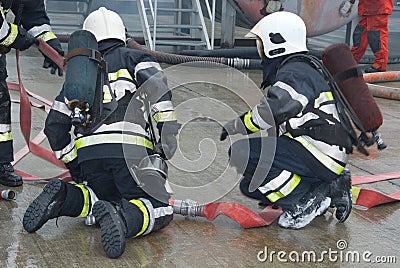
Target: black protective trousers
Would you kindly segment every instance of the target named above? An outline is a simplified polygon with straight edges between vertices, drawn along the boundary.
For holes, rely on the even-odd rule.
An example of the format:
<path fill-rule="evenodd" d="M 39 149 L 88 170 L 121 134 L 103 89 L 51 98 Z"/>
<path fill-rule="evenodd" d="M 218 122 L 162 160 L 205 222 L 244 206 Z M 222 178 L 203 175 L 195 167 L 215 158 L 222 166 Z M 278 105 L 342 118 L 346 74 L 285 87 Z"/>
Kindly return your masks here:
<path fill-rule="evenodd" d="M 243 139 L 233 143 L 230 149 L 230 164 L 237 169 L 238 173 L 244 174 L 240 184 L 240 189 L 243 194 L 251 198 L 259 200 L 265 204 L 269 204 L 273 203 L 283 208 L 289 209 L 294 205 L 299 204 L 301 198 L 318 187 L 322 193 L 327 194 L 331 182 L 337 175 L 327 169 L 305 149 L 296 141 L 284 136 L 276 138 L 270 137 Z M 269 193 L 274 191 L 278 191 L 282 188 L 284 184 L 279 185 L 275 183 L 275 188 L 271 192 L 262 193 L 259 188 L 251 191 L 249 187 L 256 171 L 263 181 L 259 187 L 265 186 L 273 180 L 279 177 L 282 172 L 288 172 L 295 174 L 301 178 L 300 183 L 286 196 L 281 198 L 275 202 L 271 202 L 267 197 Z M 270 155 L 271 150 L 269 149 L 276 144 L 275 155 Z"/>
<path fill-rule="evenodd" d="M 11 101 L 9 91 L 6 80 L 7 76 L 6 61 L 6 56 L 2 55 L 0 58 L 0 125 L 4 126 L 11 125 Z M 13 141 L 12 140 L 1 138 L 5 137 L 6 132 L 0 132 L 0 135 L 4 134 L 2 137 L 0 136 L 0 163 L 8 163 L 14 161 L 13 154 Z"/>

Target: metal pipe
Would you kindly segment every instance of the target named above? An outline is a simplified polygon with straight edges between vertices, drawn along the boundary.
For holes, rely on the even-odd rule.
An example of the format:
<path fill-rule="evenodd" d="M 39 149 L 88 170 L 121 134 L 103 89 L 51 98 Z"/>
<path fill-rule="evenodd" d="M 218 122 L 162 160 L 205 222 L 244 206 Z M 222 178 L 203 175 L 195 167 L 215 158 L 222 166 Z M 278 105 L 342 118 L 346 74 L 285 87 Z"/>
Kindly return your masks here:
<path fill-rule="evenodd" d="M 366 83 L 383 82 L 400 81 L 400 71 L 388 71 L 384 72 L 368 73 L 363 74 L 363 77 Z"/>
<path fill-rule="evenodd" d="M 400 89 L 396 88 L 378 85 L 367 83 L 368 87 L 371 93 L 374 97 L 378 97 L 393 100 L 400 100 Z"/>

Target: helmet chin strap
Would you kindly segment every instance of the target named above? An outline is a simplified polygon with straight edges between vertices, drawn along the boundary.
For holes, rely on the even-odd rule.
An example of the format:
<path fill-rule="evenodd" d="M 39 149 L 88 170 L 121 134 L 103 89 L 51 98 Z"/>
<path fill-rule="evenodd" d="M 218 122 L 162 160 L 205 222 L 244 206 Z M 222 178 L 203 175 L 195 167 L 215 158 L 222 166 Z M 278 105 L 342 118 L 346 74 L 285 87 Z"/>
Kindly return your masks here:
<path fill-rule="evenodd" d="M 256 41 L 257 49 L 259 55 L 262 60 L 265 56 L 264 51 L 264 47 L 261 39 L 257 37 Z"/>

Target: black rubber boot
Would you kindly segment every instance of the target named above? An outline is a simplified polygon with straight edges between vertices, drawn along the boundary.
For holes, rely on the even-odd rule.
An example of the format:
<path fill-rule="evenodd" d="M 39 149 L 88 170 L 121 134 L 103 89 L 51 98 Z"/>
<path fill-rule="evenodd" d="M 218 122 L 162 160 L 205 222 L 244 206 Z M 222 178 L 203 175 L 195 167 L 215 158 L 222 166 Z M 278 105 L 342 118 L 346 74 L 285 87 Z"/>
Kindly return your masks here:
<path fill-rule="evenodd" d="M 26 231 L 30 233 L 34 232 L 41 228 L 48 220 L 58 217 L 67 194 L 66 183 L 58 179 L 53 179 L 47 183 L 42 192 L 29 206 L 26 211 L 23 218 L 23 226 Z"/>
<path fill-rule="evenodd" d="M 299 229 L 304 227 L 310 223 L 316 217 L 325 213 L 329 207 L 331 202 L 331 198 L 326 196 L 321 192 L 313 191 L 308 193 L 300 200 L 299 204 L 294 205 L 290 208 L 283 209 L 283 212 L 279 218 L 278 223 L 280 227 L 291 229 Z"/>
<path fill-rule="evenodd" d="M 126 229 L 125 224 L 121 216 L 112 203 L 102 200 L 100 200 L 95 203 L 92 210 L 94 216 L 97 223 L 99 223 L 101 228 L 101 237 L 102 245 L 108 257 L 113 258 L 117 258 L 122 255 L 125 249 L 126 241 L 125 237 L 126 233 Z"/>
<path fill-rule="evenodd" d="M 335 217 L 340 221 L 338 222 L 343 222 L 347 219 L 351 212 L 352 208 L 352 194 L 351 189 L 352 185 L 351 180 L 351 175 L 349 170 L 345 169 L 338 178 L 333 181 L 330 186 L 330 195 L 329 195 L 332 199 L 331 205 L 336 208 Z"/>
<path fill-rule="evenodd" d="M 11 187 L 17 187 L 22 185 L 23 183 L 22 177 L 14 172 L 14 169 L 11 163 L 1 163 L 0 166 L 0 184 Z"/>

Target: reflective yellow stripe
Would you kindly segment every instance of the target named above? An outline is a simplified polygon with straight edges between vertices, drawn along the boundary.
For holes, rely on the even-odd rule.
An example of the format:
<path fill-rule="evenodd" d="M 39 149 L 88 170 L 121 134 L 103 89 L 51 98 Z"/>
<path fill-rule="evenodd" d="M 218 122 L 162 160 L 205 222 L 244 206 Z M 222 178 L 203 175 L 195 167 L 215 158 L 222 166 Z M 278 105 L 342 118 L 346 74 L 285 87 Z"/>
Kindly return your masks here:
<path fill-rule="evenodd" d="M 145 206 L 142 201 L 134 199 L 133 199 L 128 202 L 130 202 L 138 207 L 141 211 L 143 215 L 143 224 L 142 228 L 135 237 L 137 237 L 144 233 L 148 227 L 149 225 L 149 215 L 147 210 Z"/>
<path fill-rule="evenodd" d="M 297 174 L 294 174 L 292 178 L 293 179 L 290 179 L 288 183 L 278 191 L 277 192 L 273 192 L 269 194 L 266 196 L 271 202 L 275 202 L 281 198 L 285 197 L 291 193 L 298 185 L 300 183 L 301 179 Z"/>
<path fill-rule="evenodd" d="M 111 102 L 112 98 L 112 96 L 110 92 L 109 91 L 105 91 L 107 92 L 104 92 L 103 101 L 103 103 L 107 103 Z"/>
<path fill-rule="evenodd" d="M 12 134 L 11 132 L 8 132 L 0 134 L 0 142 L 11 141 L 12 139 Z"/>
<path fill-rule="evenodd" d="M 70 162 L 76 158 L 77 156 L 77 150 L 75 146 L 71 151 L 63 156 L 60 160 L 64 163 L 65 163 L 65 164 Z"/>
<path fill-rule="evenodd" d="M 156 122 L 156 123 L 161 122 L 173 121 L 177 120 L 177 117 L 175 112 L 173 111 L 169 111 L 165 112 L 158 112 L 153 115 L 153 117 Z"/>
<path fill-rule="evenodd" d="M 75 141 L 76 148 L 78 149 L 89 146 L 103 144 L 131 144 L 136 145 L 143 146 L 150 149 L 154 149 L 152 142 L 147 139 L 143 137 L 136 136 L 125 134 L 101 134 L 97 135 L 89 136 L 80 138 Z"/>
<path fill-rule="evenodd" d="M 82 211 L 78 217 L 86 217 L 88 215 L 90 206 L 90 196 L 89 192 L 83 184 L 76 184 L 75 186 L 79 187 L 81 190 L 83 194 L 84 198 L 84 204 L 82 210 Z"/>
<path fill-rule="evenodd" d="M 256 126 L 255 126 L 251 120 L 252 115 L 250 110 L 249 112 L 245 114 L 244 119 L 244 123 L 247 129 L 248 129 L 253 132 L 257 132 L 261 130 Z"/>
<path fill-rule="evenodd" d="M 6 46 L 10 46 L 15 40 L 18 34 L 18 26 L 14 24 L 10 23 L 11 29 L 9 34 L 5 40 L 0 43 L 0 45 Z"/>
<path fill-rule="evenodd" d="M 357 202 L 358 197 L 361 190 L 361 188 L 353 186 L 352 185 L 351 191 L 352 189 L 352 203 L 356 204 Z"/>
<path fill-rule="evenodd" d="M 109 82 L 110 81 L 114 81 L 118 79 L 119 78 L 127 78 L 131 80 L 133 80 L 132 76 L 131 75 L 127 69 L 121 69 L 116 72 L 112 73 L 108 73 Z"/>
<path fill-rule="evenodd" d="M 340 175 L 344 169 L 344 167 L 339 164 L 332 159 L 328 156 L 323 153 L 311 143 L 300 136 L 295 138 L 289 133 L 285 133 L 285 135 L 301 143 L 313 156 L 327 168 L 333 172 L 338 175 Z"/>
<path fill-rule="evenodd" d="M 58 37 L 52 32 L 46 32 L 42 34 L 38 37 L 44 40 L 46 42 L 53 39 L 55 39 Z"/>

